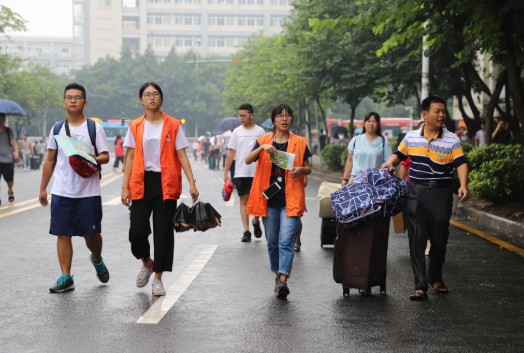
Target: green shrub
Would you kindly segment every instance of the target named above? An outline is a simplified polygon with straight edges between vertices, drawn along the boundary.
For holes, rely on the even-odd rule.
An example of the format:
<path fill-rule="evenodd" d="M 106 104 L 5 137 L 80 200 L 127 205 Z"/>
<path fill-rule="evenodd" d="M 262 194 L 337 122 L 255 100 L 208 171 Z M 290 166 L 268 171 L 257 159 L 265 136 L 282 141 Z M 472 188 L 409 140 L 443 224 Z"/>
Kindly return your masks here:
<path fill-rule="evenodd" d="M 330 169 L 337 170 L 341 170 L 345 166 L 341 162 L 340 158 L 341 154 L 348 148 L 345 144 L 332 144 L 326 146 L 321 152 L 322 159 L 324 164 Z"/>
<path fill-rule="evenodd" d="M 473 195 L 495 201 L 516 199 L 520 197 L 524 196 L 524 145 L 505 145 L 493 144 L 480 148 L 472 149 L 467 155 L 468 162 L 470 169 L 468 188 Z"/>
<path fill-rule="evenodd" d="M 461 143 L 464 154 L 467 155 L 470 151 L 474 149 L 474 148 L 473 144 L 467 142 L 463 142 Z"/>
<path fill-rule="evenodd" d="M 345 166 L 345 165 L 347 158 L 348 154 L 347 145 L 346 147 L 340 156 L 340 161 L 343 169 Z"/>

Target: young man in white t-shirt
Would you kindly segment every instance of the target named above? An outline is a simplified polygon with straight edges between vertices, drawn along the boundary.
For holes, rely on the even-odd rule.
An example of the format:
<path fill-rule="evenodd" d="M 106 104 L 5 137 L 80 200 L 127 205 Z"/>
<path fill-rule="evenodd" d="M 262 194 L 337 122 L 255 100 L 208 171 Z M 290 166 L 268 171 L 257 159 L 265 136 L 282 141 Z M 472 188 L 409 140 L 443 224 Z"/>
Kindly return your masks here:
<path fill-rule="evenodd" d="M 240 212 L 244 230 L 241 242 L 251 242 L 251 234 L 249 226 L 249 217 L 246 211 L 247 201 L 248 201 L 256 166 L 256 162 L 246 166 L 245 158 L 252 150 L 257 138 L 265 134 L 264 129 L 254 123 L 254 110 L 252 104 L 246 103 L 239 107 L 238 117 L 242 123 L 232 133 L 227 148 L 227 153 L 224 171 L 224 181 L 230 180 L 229 173 L 233 159 L 235 162 L 235 166 L 233 179 L 240 201 Z M 259 217 L 253 217 L 254 236 L 259 239 L 262 235 Z"/>
<path fill-rule="evenodd" d="M 104 263 L 101 255 L 102 249 L 101 224 L 102 216 L 102 209 L 99 172 L 85 178 L 80 176 L 70 166 L 68 158 L 58 146 L 54 137 L 54 127 L 50 131 L 48 146 L 48 154 L 44 163 L 40 188 L 39 200 L 42 206 L 48 206 L 47 186 L 54 173 L 54 179 L 52 187 L 50 234 L 57 236 L 57 253 L 62 274 L 49 290 L 53 293 L 65 292 L 75 288 L 74 281 L 71 275 L 71 268 L 73 253 L 72 236 L 82 236 L 91 252 L 90 260 L 95 268 L 98 279 L 105 284 L 109 279 L 109 273 Z M 79 84 L 73 83 L 65 87 L 63 105 L 67 112 L 67 119 L 60 128 L 59 135 L 65 135 L 67 122 L 70 137 L 84 142 L 88 145 L 93 156 L 95 152 L 88 129 L 88 122 L 83 112 L 84 108 L 87 104 L 85 88 Z M 99 154 L 95 158 L 98 164 L 105 164 L 109 162 L 108 149 L 105 132 L 99 124 L 95 123 L 96 135 L 96 147 Z"/>

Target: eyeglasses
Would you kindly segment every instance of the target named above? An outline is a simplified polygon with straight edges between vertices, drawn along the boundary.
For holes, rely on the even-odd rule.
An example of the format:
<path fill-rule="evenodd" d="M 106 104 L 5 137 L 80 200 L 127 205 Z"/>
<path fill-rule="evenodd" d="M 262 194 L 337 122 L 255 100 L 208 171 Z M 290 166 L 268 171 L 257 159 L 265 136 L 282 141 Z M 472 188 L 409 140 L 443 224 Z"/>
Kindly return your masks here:
<path fill-rule="evenodd" d="M 74 101 L 80 101 L 84 99 L 82 96 L 65 96 L 64 99 L 69 102 Z"/>
<path fill-rule="evenodd" d="M 276 118 L 283 119 L 292 119 L 292 116 L 287 114 L 278 114 L 277 113 Z"/>
<path fill-rule="evenodd" d="M 240 119 L 245 119 L 253 115 L 254 114 L 246 114 L 248 115 L 244 114 L 239 114 L 238 117 Z"/>
<path fill-rule="evenodd" d="M 160 95 L 160 93 L 158 92 L 151 93 L 149 92 L 145 92 L 147 93 L 143 93 L 143 97 L 148 99 L 152 98 L 156 98 L 155 99 L 159 97 Z"/>

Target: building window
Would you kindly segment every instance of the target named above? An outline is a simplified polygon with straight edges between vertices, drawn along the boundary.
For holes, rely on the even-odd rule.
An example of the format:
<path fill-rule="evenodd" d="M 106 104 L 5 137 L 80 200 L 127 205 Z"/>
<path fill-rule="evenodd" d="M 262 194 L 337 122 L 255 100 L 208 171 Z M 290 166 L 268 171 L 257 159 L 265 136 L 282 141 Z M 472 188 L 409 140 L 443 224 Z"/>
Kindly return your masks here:
<path fill-rule="evenodd" d="M 286 16 L 281 16 L 275 15 L 277 16 L 271 16 L 270 19 L 270 26 L 273 27 L 281 27 L 284 25 L 285 17 Z"/>
<path fill-rule="evenodd" d="M 271 0 L 271 5 L 290 5 L 293 0 Z"/>
<path fill-rule="evenodd" d="M 235 47 L 243 45 L 248 39 L 247 37 L 243 37 L 223 36 L 209 36 L 208 41 L 208 46 L 211 47 L 219 48 L 228 47 Z"/>
<path fill-rule="evenodd" d="M 232 15 L 209 15 L 208 20 L 208 25 L 213 26 L 233 26 L 234 24 L 234 16 Z"/>
<path fill-rule="evenodd" d="M 222 4 L 230 5 L 234 4 L 234 1 L 232 0 L 208 0 L 208 4 L 211 5 L 224 5 Z"/>
<path fill-rule="evenodd" d="M 263 0 L 239 0 L 238 4 L 239 3 L 241 5 L 263 5 Z"/>
<path fill-rule="evenodd" d="M 175 3 L 180 4 L 200 4 L 201 2 L 201 0 L 175 0 Z"/>
<path fill-rule="evenodd" d="M 263 26 L 263 16 L 257 16 L 253 15 L 251 16 L 239 16 L 239 26 L 247 26 L 251 27 L 256 26 Z"/>
<path fill-rule="evenodd" d="M 178 15 L 175 15 L 175 23 L 176 25 L 195 26 L 199 26 L 201 23 L 201 15 L 176 14 Z"/>

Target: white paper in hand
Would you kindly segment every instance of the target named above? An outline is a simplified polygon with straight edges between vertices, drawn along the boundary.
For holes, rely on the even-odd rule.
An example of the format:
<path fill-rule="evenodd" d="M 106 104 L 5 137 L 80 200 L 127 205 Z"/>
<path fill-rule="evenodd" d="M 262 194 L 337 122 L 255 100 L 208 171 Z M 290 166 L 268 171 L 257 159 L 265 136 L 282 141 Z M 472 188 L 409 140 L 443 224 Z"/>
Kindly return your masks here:
<path fill-rule="evenodd" d="M 295 157 L 295 154 L 285 152 L 281 151 L 276 151 L 276 153 L 270 156 L 271 161 L 276 165 L 281 168 L 283 169 L 292 170 L 293 168 L 294 161 Z"/>
<path fill-rule="evenodd" d="M 54 135 L 56 140 L 59 148 L 63 151 L 65 155 L 69 157 L 74 156 L 78 156 L 82 157 L 87 160 L 96 165 L 97 163 L 94 157 L 90 155 L 90 149 L 88 145 L 84 142 L 66 135 Z"/>

